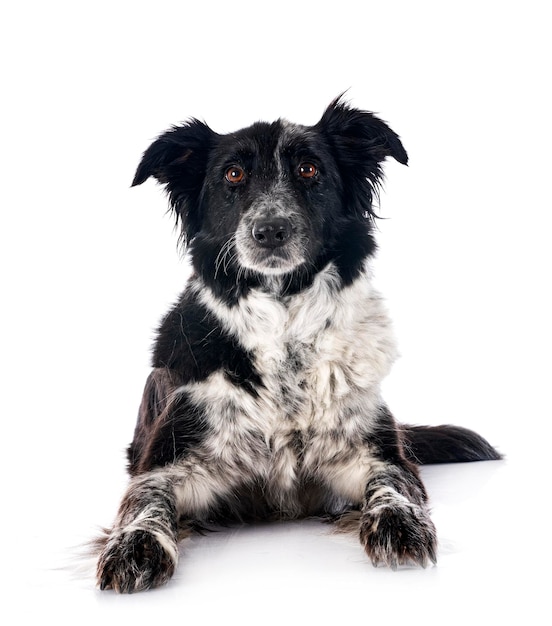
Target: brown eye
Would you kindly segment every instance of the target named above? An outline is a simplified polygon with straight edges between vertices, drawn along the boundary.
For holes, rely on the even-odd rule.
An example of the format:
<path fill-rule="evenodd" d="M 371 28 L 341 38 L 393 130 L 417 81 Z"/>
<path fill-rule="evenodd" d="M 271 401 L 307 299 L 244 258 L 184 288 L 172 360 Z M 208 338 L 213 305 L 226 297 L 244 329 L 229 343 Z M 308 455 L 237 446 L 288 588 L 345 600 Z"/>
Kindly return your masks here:
<path fill-rule="evenodd" d="M 235 184 L 242 182 L 245 178 L 245 171 L 241 167 L 237 166 L 232 166 L 226 170 L 225 177 L 228 182 Z"/>
<path fill-rule="evenodd" d="M 311 163 L 303 163 L 299 166 L 298 171 L 299 175 L 303 178 L 313 178 L 317 174 L 317 170 L 316 166 Z"/>

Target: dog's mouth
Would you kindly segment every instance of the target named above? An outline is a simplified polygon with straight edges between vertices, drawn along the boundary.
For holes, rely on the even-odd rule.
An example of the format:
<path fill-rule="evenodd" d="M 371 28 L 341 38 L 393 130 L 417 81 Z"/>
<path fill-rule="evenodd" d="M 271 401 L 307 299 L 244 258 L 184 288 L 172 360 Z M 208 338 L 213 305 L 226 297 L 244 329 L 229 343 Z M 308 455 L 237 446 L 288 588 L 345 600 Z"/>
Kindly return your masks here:
<path fill-rule="evenodd" d="M 291 271 L 303 262 L 303 258 L 294 258 L 286 252 L 281 250 L 276 250 L 269 253 L 258 255 L 257 267 L 262 271 L 273 273 L 283 273 Z"/>
<path fill-rule="evenodd" d="M 242 250 L 238 245 L 238 256 L 240 264 L 245 268 L 264 274 L 275 275 L 287 273 L 295 269 L 304 262 L 304 258 L 300 255 L 296 254 L 290 249 L 284 249 L 280 248 L 272 250 L 262 249 L 251 245 Z"/>

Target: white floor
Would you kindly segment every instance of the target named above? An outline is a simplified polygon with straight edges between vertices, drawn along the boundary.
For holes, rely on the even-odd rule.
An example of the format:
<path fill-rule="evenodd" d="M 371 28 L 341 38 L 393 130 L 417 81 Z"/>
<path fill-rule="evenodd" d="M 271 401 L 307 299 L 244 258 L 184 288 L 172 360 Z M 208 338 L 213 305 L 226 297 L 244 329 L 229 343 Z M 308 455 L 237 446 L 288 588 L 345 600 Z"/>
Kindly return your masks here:
<path fill-rule="evenodd" d="M 165 588 L 128 597 L 95 590 L 90 570 L 76 571 L 70 546 L 81 541 L 92 528 L 89 524 L 92 505 L 116 499 L 115 487 L 105 492 L 105 485 L 88 498 L 89 504 L 79 510 L 83 495 L 76 495 L 74 502 L 66 502 L 65 510 L 37 510 L 23 537 L 6 545 L 9 564 L 2 608 L 15 608 L 16 623 L 37 623 L 45 616 L 59 623 L 142 624 L 170 620 L 176 623 L 303 624 L 332 624 L 347 619 L 363 623 L 410 624 L 488 624 L 509 623 L 548 624 L 547 596 L 549 587 L 550 546 L 547 540 L 550 528 L 546 510 L 532 507 L 545 505 L 542 495 L 532 493 L 531 484 L 533 470 L 514 456 L 505 461 L 459 465 L 433 466 L 422 469 L 432 502 L 433 517 L 440 533 L 439 565 L 425 569 L 405 568 L 394 572 L 369 565 L 355 539 L 332 534 L 329 526 L 313 521 L 249 527 L 194 538 L 182 547 L 181 560 L 175 577 Z"/>

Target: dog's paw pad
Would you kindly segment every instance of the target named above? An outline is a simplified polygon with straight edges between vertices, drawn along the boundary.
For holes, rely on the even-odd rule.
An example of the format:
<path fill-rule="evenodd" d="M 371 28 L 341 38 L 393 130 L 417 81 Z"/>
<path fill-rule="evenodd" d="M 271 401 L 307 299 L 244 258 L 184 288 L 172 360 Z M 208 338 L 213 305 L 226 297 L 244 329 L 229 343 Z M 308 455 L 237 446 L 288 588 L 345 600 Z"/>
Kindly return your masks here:
<path fill-rule="evenodd" d="M 168 551 L 152 533 L 142 530 L 129 531 L 112 536 L 107 542 L 99 557 L 97 569 L 97 582 L 100 589 L 112 589 L 119 593 L 131 593 L 159 586 L 167 582 L 174 572 L 176 564 L 176 544 L 173 551 L 172 543 L 167 544 L 172 549 Z M 172 541 L 167 538 L 167 543 Z"/>
<path fill-rule="evenodd" d="M 360 538 L 363 545 L 374 566 L 386 565 L 394 569 L 401 565 L 415 565 L 426 567 L 430 562 L 435 563 L 437 544 L 435 528 L 426 510 L 416 505 L 381 506 L 363 513 L 361 521 Z"/>

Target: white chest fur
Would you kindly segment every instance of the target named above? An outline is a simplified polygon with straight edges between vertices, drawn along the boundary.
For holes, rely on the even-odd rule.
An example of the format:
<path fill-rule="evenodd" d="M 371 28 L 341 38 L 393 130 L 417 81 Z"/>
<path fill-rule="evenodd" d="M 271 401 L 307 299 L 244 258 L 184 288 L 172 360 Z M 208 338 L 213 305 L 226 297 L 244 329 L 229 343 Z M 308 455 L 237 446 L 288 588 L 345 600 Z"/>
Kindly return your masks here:
<path fill-rule="evenodd" d="M 311 287 L 296 295 L 281 299 L 266 291 L 254 290 L 234 307 L 225 306 L 203 290 L 200 297 L 205 305 L 214 313 L 226 331 L 230 332 L 251 355 L 264 384 L 260 400 L 266 411 L 266 429 L 280 428 L 284 417 L 288 427 L 324 429 L 335 428 L 343 410 L 354 411 L 357 405 L 365 410 L 379 400 L 379 384 L 389 371 L 396 356 L 396 347 L 389 320 L 381 297 L 371 286 L 368 270 L 349 287 L 340 290 L 335 269 L 331 265 L 318 275 Z"/>

